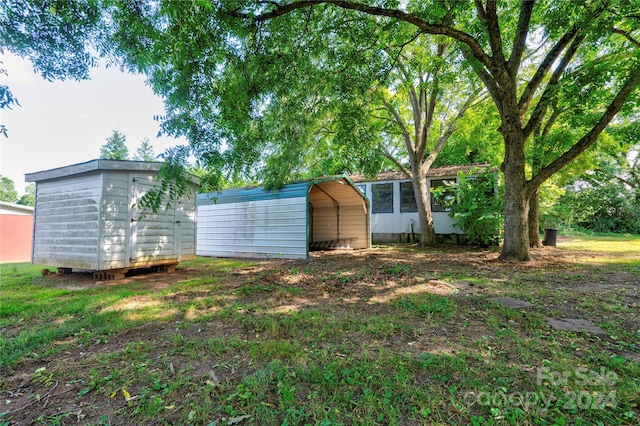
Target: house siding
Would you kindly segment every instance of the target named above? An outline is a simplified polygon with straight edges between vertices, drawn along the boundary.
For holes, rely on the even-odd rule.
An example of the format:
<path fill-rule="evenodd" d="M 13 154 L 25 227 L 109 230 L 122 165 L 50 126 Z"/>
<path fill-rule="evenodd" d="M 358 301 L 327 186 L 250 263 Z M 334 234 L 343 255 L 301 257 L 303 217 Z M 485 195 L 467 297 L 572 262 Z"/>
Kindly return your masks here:
<path fill-rule="evenodd" d="M 392 208 L 388 213 L 371 212 L 371 235 L 374 242 L 391 242 L 404 241 L 411 232 L 421 233 L 418 212 L 401 212 L 401 184 L 412 182 L 401 172 L 386 172 L 376 175 L 376 181 L 369 181 L 362 175 L 351 176 L 352 181 L 359 187 L 364 187 L 363 193 L 371 200 L 373 196 L 372 186 L 379 184 L 391 184 L 393 189 Z M 486 163 L 479 163 L 459 166 L 448 166 L 432 168 L 427 175 L 427 185 L 430 189 L 433 181 L 446 180 L 456 181 L 458 173 L 472 174 L 487 170 L 497 174 L 497 170 Z M 432 215 L 435 233 L 439 235 L 457 236 L 464 235 L 464 231 L 454 225 L 454 219 L 445 211 L 432 211 Z"/>
<path fill-rule="evenodd" d="M 17 262 L 27 262 L 31 259 L 32 244 L 33 218 L 33 214 L 24 214 L 0 213 L 0 263 Z"/>
<path fill-rule="evenodd" d="M 365 193 L 368 197 L 372 197 L 372 185 L 382 183 L 391 184 L 393 187 L 393 213 L 371 213 L 371 227 L 372 237 L 374 242 L 384 242 L 397 241 L 408 234 L 412 232 L 412 226 L 414 233 L 420 233 L 420 224 L 419 217 L 417 212 L 401 212 L 401 198 L 400 183 L 410 182 L 410 180 L 397 180 L 393 181 L 386 181 L 364 182 L 360 184 L 366 187 Z M 455 234 L 465 234 L 462 230 L 454 225 L 454 219 L 448 216 L 448 212 L 432 212 L 435 233 L 444 235 Z M 455 180 L 455 176 L 447 177 L 447 179 Z M 427 179 L 427 185 L 430 185 L 432 179 Z M 438 180 L 443 178 L 438 177 Z"/>

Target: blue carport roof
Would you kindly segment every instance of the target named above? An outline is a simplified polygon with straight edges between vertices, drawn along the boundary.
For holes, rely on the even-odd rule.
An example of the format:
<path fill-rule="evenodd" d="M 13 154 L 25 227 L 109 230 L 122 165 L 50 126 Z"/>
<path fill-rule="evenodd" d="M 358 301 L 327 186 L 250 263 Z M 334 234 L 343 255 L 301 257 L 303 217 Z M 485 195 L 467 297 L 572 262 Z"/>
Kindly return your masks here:
<path fill-rule="evenodd" d="M 306 197 L 310 187 L 317 184 L 321 184 L 326 182 L 342 180 L 351 186 L 360 194 L 360 192 L 348 177 L 341 175 L 339 176 L 331 176 L 288 184 L 279 190 L 271 191 L 264 189 L 264 187 L 238 188 L 229 189 L 216 192 L 200 194 L 198 197 L 198 205 L 201 206 L 215 204 L 220 204 L 279 199 Z"/>

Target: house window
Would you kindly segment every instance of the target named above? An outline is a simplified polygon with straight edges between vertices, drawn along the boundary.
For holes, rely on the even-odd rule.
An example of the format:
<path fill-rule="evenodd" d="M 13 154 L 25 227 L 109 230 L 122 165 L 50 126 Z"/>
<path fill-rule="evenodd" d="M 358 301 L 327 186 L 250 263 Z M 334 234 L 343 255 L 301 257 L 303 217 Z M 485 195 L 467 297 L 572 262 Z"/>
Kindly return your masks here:
<path fill-rule="evenodd" d="M 454 197 L 454 193 L 450 185 L 457 183 L 455 179 L 440 179 L 438 180 L 432 180 L 430 185 L 431 189 L 431 206 L 432 212 L 446 212 L 451 210 L 445 205 Z M 433 191 L 441 186 L 446 188 L 439 197 L 435 197 Z"/>
<path fill-rule="evenodd" d="M 372 213 L 393 213 L 393 183 L 382 183 L 380 184 L 372 184 Z"/>
<path fill-rule="evenodd" d="M 417 212 L 418 210 L 415 196 L 413 186 L 411 182 L 400 182 L 400 209 L 401 213 L 413 212 Z"/>
<path fill-rule="evenodd" d="M 358 184 L 356 185 L 355 185 L 360 191 L 362 194 L 366 196 L 366 185 L 362 184 Z"/>

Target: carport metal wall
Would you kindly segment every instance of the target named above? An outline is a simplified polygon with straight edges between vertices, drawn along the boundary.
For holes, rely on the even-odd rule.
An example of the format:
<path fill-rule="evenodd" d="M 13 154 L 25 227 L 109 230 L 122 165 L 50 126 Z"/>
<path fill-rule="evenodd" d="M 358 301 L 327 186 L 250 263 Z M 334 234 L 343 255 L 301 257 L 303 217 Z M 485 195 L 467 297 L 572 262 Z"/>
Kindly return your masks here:
<path fill-rule="evenodd" d="M 369 202 L 347 177 L 330 177 L 287 185 L 278 191 L 266 191 L 262 188 L 241 188 L 200 195 L 198 201 L 197 254 L 206 256 L 268 258 L 308 258 L 310 239 L 313 233 L 315 239 L 343 237 L 352 240 L 352 248 L 368 248 L 370 244 Z M 310 220 L 311 211 L 309 204 L 313 204 L 314 221 Z M 339 206 L 339 211 L 333 206 L 336 202 Z M 337 213 L 341 218 L 336 222 Z M 340 236 L 335 232 L 340 228 Z M 315 229 L 310 228 L 312 221 Z"/>

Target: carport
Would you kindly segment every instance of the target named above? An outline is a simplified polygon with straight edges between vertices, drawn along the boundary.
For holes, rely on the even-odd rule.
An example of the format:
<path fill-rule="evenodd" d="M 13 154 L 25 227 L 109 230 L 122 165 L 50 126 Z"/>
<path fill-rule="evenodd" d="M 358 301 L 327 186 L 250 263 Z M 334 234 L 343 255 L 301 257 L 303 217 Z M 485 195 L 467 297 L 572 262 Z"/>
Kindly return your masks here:
<path fill-rule="evenodd" d="M 200 194 L 198 199 L 197 254 L 205 256 L 265 258 L 307 258 L 311 249 L 325 249 L 340 248 L 361 249 L 370 248 L 370 217 L 368 200 L 346 176 L 333 176 L 290 184 L 277 191 L 269 191 L 262 188 L 237 188 L 214 193 Z"/>

